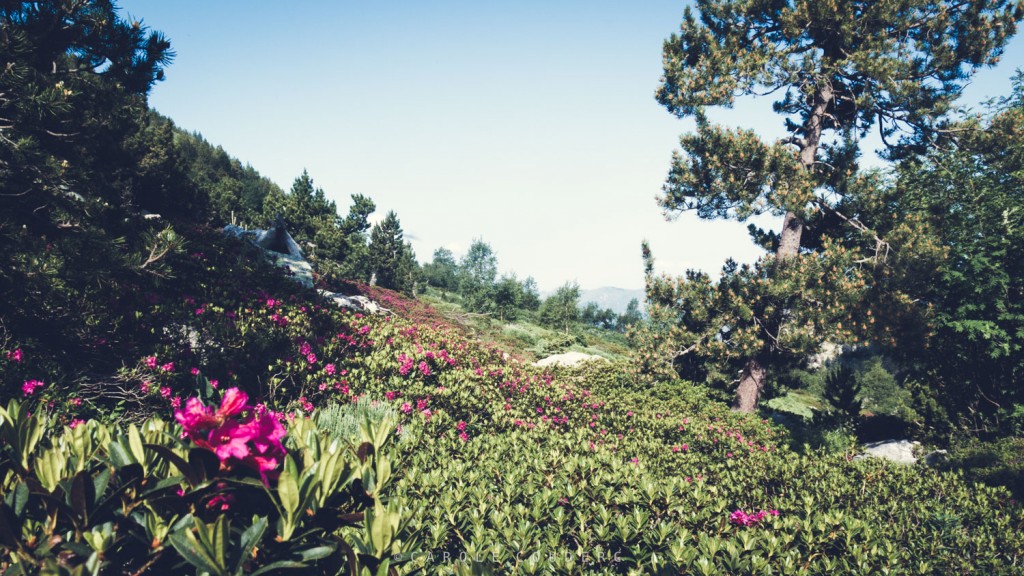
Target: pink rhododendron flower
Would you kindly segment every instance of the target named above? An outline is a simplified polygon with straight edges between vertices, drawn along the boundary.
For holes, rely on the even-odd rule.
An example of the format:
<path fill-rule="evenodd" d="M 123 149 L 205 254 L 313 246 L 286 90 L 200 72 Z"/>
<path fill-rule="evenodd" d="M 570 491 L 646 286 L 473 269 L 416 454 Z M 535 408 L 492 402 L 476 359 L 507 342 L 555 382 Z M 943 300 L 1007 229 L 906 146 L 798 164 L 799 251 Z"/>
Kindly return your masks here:
<path fill-rule="evenodd" d="M 234 496 L 230 494 L 217 494 L 208 501 L 206 507 L 211 510 L 227 511 L 234 502 Z"/>
<path fill-rule="evenodd" d="M 170 372 L 174 371 L 175 366 L 173 362 L 169 362 L 164 364 L 160 367 L 161 371 L 166 372 Z"/>
<path fill-rule="evenodd" d="M 464 442 L 468 441 L 469 437 L 467 433 L 463 431 L 459 435 L 459 439 L 463 442 Z"/>
<path fill-rule="evenodd" d="M 219 385 L 219 381 L 216 379 L 212 379 L 208 381 L 210 385 L 213 389 L 217 389 Z"/>
<path fill-rule="evenodd" d="M 216 454 L 222 462 L 230 458 L 235 458 L 241 460 L 249 456 L 250 452 L 248 444 L 253 437 L 253 430 L 248 426 L 244 426 L 233 420 L 226 420 L 223 425 L 210 431 L 208 438 L 213 447 Z"/>
<path fill-rule="evenodd" d="M 314 353 L 310 353 L 306 355 L 306 359 L 309 364 L 315 364 L 317 361 L 317 357 Z"/>
<path fill-rule="evenodd" d="M 225 466 L 236 461 L 256 469 L 266 484 L 269 474 L 279 466 L 285 453 L 281 441 L 287 433 L 275 414 L 261 407 L 254 408 L 248 405 L 248 395 L 236 388 L 231 388 L 225 391 L 219 407 L 206 406 L 197 398 L 188 398 L 184 409 L 175 410 L 174 416 L 184 429 L 183 436 L 192 440 L 196 445 L 213 451 Z"/>
<path fill-rule="evenodd" d="M 330 364 L 325 365 L 325 372 L 329 375 L 334 375 L 336 372 L 336 365 L 332 363 L 328 363 Z"/>
<path fill-rule="evenodd" d="M 22 390 L 25 397 L 30 396 L 35 393 L 38 389 L 44 387 L 44 382 L 37 380 L 28 380 L 23 383 Z"/>
<path fill-rule="evenodd" d="M 165 399 L 169 399 L 172 393 L 172 392 L 170 388 L 166 386 L 162 386 L 164 387 L 160 387 L 160 395 Z"/>
<path fill-rule="evenodd" d="M 145 359 L 145 363 L 147 367 L 151 369 L 155 369 L 157 366 L 157 360 L 155 356 L 150 356 Z"/>
<path fill-rule="evenodd" d="M 464 431 L 467 425 L 465 421 L 459 421 L 456 427 L 459 432 Z"/>
<path fill-rule="evenodd" d="M 75 429 L 76 427 L 80 425 L 85 424 L 85 421 L 81 419 L 72 419 L 69 424 L 70 429 Z"/>
<path fill-rule="evenodd" d="M 424 361 L 420 361 L 418 367 L 420 372 L 425 376 L 430 376 L 431 372 L 429 365 Z"/>
<path fill-rule="evenodd" d="M 193 375 L 194 376 L 199 374 L 199 369 L 196 367 L 192 367 L 190 370 L 191 375 Z"/>
<path fill-rule="evenodd" d="M 400 409 L 403 413 L 407 414 L 411 412 L 412 408 L 412 406 L 409 402 L 405 402 L 401 405 Z"/>
<path fill-rule="evenodd" d="M 23 358 L 23 351 L 19 348 L 13 351 L 9 351 L 5 353 L 6 358 L 16 363 L 20 363 Z"/>
<path fill-rule="evenodd" d="M 730 521 L 737 526 L 757 526 L 767 515 L 778 516 L 778 511 L 776 510 L 766 511 L 762 510 L 752 514 L 748 514 L 742 510 L 739 509 L 730 514 Z"/>
<path fill-rule="evenodd" d="M 171 401 L 171 407 L 175 409 L 176 409 L 180 408 L 181 404 L 181 398 L 179 397 L 174 397 Z"/>
<path fill-rule="evenodd" d="M 221 418 L 231 417 L 237 415 L 247 408 L 248 396 L 237 388 L 230 388 L 224 392 L 220 407 L 217 411 L 217 415 Z"/>

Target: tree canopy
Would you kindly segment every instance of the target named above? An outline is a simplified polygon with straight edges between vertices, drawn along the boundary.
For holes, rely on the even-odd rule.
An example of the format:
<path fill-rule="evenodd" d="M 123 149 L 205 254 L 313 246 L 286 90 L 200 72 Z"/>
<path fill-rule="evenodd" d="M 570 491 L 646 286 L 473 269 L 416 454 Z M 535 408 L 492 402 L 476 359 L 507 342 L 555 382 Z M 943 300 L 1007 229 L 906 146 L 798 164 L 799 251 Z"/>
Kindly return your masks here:
<path fill-rule="evenodd" d="M 774 255 L 751 266 L 726 266 L 720 283 L 696 272 L 677 282 L 648 275 L 653 317 L 661 316 L 674 344 L 660 339 L 658 356 L 669 365 L 679 366 L 682 356 L 693 354 L 715 364 L 724 380 L 741 371 L 736 407 L 752 411 L 766 383 L 767 365 L 798 361 L 826 338 L 853 340 L 863 337 L 853 302 L 866 287 L 864 265 L 883 261 L 892 245 L 846 208 L 873 188 L 863 185 L 857 163 L 860 141 L 873 126 L 879 128 L 891 159 L 911 155 L 943 133 L 951 106 L 975 68 L 995 63 L 1024 11 L 1020 2 L 995 1 L 971 2 L 900 1 L 768 2 L 704 0 L 685 10 L 680 32 L 664 42 L 664 74 L 656 99 L 675 115 L 696 117 L 697 131 L 681 138 L 681 152 L 675 154 L 660 202 L 668 215 L 694 209 L 700 217 L 745 219 L 764 212 L 785 217 L 779 234 L 751 227 L 752 237 Z M 781 117 L 790 136 L 768 143 L 751 130 L 726 128 L 712 124 L 703 111 L 709 106 L 731 106 L 738 97 L 778 95 L 773 108 Z M 861 241 L 854 246 L 838 246 L 835 238 L 853 228 Z"/>

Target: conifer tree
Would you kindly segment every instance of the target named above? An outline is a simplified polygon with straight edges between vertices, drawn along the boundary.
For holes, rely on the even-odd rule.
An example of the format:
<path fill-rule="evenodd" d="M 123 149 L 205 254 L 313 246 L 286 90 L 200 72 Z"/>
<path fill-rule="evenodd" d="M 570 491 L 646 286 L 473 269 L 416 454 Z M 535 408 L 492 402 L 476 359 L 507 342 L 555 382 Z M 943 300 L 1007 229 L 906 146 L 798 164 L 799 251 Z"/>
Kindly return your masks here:
<path fill-rule="evenodd" d="M 373 277 L 378 286 L 407 293 L 413 293 L 417 266 L 411 245 L 404 241 L 404 235 L 398 217 L 393 211 L 389 211 L 382 222 L 372 227 L 368 252 L 368 258 Z"/>
<path fill-rule="evenodd" d="M 965 2 L 912 0 L 882 2 L 863 0 L 794 1 L 698 0 L 696 13 L 687 7 L 680 30 L 664 45 L 664 75 L 655 97 L 675 116 L 696 118 L 696 133 L 683 136 L 659 201 L 668 215 L 691 209 L 703 218 L 729 218 L 741 220 L 767 212 L 784 218 L 779 234 L 751 227 L 752 237 L 772 255 L 751 266 L 726 265 L 720 283 L 696 272 L 678 281 L 647 276 L 653 326 L 661 325 L 672 337 L 660 339 L 644 360 L 678 368 L 696 357 L 727 384 L 739 373 L 735 408 L 752 412 L 765 386 L 768 366 L 798 360 L 826 338 L 857 339 L 852 327 L 856 294 L 865 287 L 861 266 L 883 264 L 891 245 L 844 208 L 862 190 L 857 167 L 860 140 L 873 128 L 878 129 L 892 159 L 927 145 L 943 128 L 947 113 L 974 69 L 995 63 L 1022 15 L 1022 3 L 1004 0 Z M 782 118 L 790 136 L 768 143 L 751 130 L 726 128 L 712 124 L 703 110 L 710 106 L 732 107 L 737 97 L 778 94 L 773 108 Z M 839 227 L 851 227 L 862 235 L 859 251 L 836 247 L 833 239 Z"/>

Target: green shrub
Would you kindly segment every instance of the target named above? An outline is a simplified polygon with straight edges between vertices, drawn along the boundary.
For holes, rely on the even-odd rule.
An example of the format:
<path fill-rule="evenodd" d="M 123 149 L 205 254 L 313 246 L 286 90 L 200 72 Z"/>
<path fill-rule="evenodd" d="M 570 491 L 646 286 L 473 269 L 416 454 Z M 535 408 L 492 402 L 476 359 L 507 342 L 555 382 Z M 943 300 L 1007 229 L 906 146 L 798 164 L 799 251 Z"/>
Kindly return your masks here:
<path fill-rule="evenodd" d="M 943 464 L 943 468 L 961 471 L 969 481 L 981 482 L 990 486 L 1002 486 L 1008 488 L 1017 500 L 1024 501 L 1024 437 L 1008 437 L 989 441 L 971 439 L 953 447 L 948 460 Z"/>
<path fill-rule="evenodd" d="M 215 452 L 199 441 L 181 440 L 182 426 L 157 419 L 124 428 L 89 421 L 55 430 L 42 412 L 30 415 L 27 408 L 12 400 L 0 413 L 0 488 L 0 569 L 5 574 L 165 574 L 185 572 L 214 575 L 237 575 L 288 569 L 356 574 L 362 569 L 386 571 L 395 561 L 395 555 L 411 551 L 414 544 L 403 536 L 408 517 L 399 499 L 384 496 L 391 481 L 390 457 L 386 451 L 391 422 L 365 423 L 354 447 L 330 441 L 310 420 L 299 416 L 288 422 L 294 447 L 262 478 L 240 460 Z"/>

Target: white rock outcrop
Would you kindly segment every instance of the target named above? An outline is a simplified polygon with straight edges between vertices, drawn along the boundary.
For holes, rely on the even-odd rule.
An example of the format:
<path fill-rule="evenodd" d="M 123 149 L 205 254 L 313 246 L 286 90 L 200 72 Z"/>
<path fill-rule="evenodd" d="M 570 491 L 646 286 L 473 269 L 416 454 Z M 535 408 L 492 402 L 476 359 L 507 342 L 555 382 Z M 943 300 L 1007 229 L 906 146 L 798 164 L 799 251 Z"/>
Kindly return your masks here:
<path fill-rule="evenodd" d="M 917 458 L 914 453 L 915 446 L 919 446 L 919 442 L 906 440 L 889 440 L 865 444 L 863 448 L 865 452 L 855 458 L 866 458 L 871 457 L 882 458 L 897 463 L 907 465 L 912 465 L 917 462 Z"/>
<path fill-rule="evenodd" d="M 600 361 L 605 362 L 608 360 L 600 356 L 588 354 L 580 352 L 567 352 L 561 354 L 553 355 L 538 361 L 534 363 L 535 366 L 546 367 L 555 365 L 568 366 L 575 366 L 581 363 L 589 361 Z"/>

